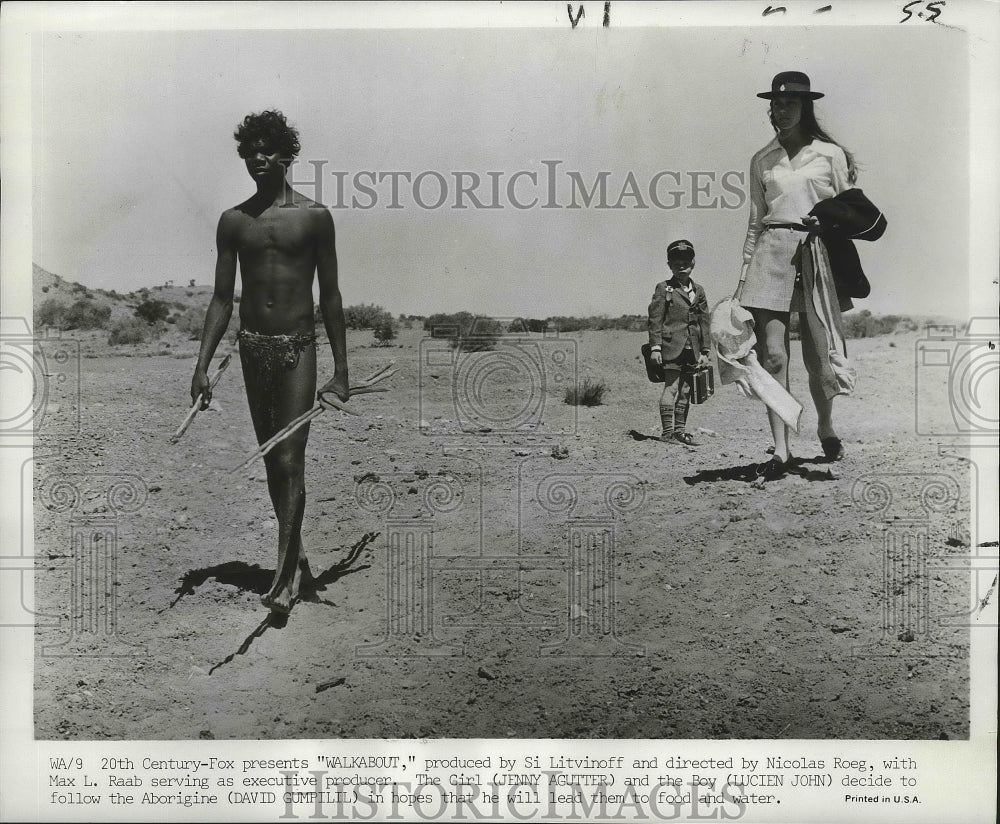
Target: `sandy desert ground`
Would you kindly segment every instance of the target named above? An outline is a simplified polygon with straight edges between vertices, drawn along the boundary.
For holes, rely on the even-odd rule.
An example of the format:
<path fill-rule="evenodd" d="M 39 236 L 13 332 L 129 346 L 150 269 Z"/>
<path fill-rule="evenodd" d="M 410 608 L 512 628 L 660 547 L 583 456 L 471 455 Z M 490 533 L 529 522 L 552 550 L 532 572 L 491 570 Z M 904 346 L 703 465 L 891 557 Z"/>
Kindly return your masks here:
<path fill-rule="evenodd" d="M 969 730 L 968 630 L 939 619 L 968 609 L 968 577 L 942 563 L 968 554 L 969 464 L 939 439 L 915 434 L 915 332 L 849 341 L 860 388 L 836 410 L 848 457 L 835 465 L 822 459 L 809 404 L 792 448 L 800 460 L 796 473 L 758 488 L 749 481 L 769 442 L 763 408 L 726 386 L 690 416 L 702 445 L 695 450 L 640 437 L 658 432 L 656 387 L 648 383 L 637 357 L 642 333 L 583 332 L 487 354 L 450 367 L 448 349 L 411 328 L 390 347 L 373 347 L 370 331 L 349 333 L 351 375 L 360 377 L 394 358 L 399 369 L 389 393 L 356 398 L 357 419 L 326 412 L 314 423 L 309 446 L 304 539 L 321 586 L 298 604 L 286 622 L 271 620 L 259 601 L 273 573 L 276 533 L 261 464 L 229 474 L 255 448 L 238 359 L 221 380 L 213 410 L 201 413 L 178 445 L 167 442 L 186 412 L 196 341 L 108 349 L 104 333 L 63 334 L 65 380 L 51 385 L 34 455 L 37 638 L 34 725 L 39 739 L 356 738 L 965 738 Z M 562 404 L 563 389 L 575 372 L 607 383 L 604 405 L 590 408 Z M 797 344 L 793 344 L 793 393 L 807 399 Z M 549 365 L 545 383 L 528 383 L 533 351 Z M 327 347 L 320 359 L 321 378 L 333 365 Z M 72 366 L 78 342 L 79 401 Z"/>

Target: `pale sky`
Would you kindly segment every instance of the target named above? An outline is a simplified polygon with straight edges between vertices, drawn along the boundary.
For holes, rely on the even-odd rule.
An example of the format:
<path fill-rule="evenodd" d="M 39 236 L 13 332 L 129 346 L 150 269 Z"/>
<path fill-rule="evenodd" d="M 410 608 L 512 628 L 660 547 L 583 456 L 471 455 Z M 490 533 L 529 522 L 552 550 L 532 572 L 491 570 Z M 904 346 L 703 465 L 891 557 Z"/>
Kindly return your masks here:
<path fill-rule="evenodd" d="M 644 313 L 655 282 L 667 276 L 664 248 L 673 238 L 688 237 L 699 252 L 694 277 L 705 286 L 711 303 L 732 292 L 739 272 L 749 206 L 720 182 L 727 171 L 745 175 L 750 156 L 772 138 L 764 101 L 755 97 L 781 69 L 802 69 L 825 95 L 816 110 L 827 131 L 854 153 L 861 170 L 858 184 L 886 214 L 890 229 L 879 242 L 858 244 L 874 293 L 858 307 L 884 313 L 968 315 L 969 240 L 968 37 L 958 29 L 885 27 L 576 29 L 67 32 L 43 34 L 34 77 L 34 261 L 50 271 L 92 287 L 128 291 L 165 282 L 211 284 L 217 216 L 254 191 L 230 135 L 243 114 L 278 107 L 301 132 L 302 154 L 292 176 L 311 181 L 310 161 L 322 162 L 323 203 L 335 205 L 337 171 L 349 205 L 357 172 L 439 172 L 450 186 L 446 208 L 421 209 L 403 180 L 397 209 L 389 209 L 390 181 L 377 184 L 375 207 L 334 209 L 344 302 L 376 302 L 397 314 L 465 310 L 501 316 Z M 648 209 L 626 196 L 623 209 L 540 209 L 547 198 L 545 161 L 557 161 L 558 202 L 570 202 L 570 172 L 577 172 L 588 186 L 606 170 L 609 203 L 615 203 L 631 171 Z M 455 171 L 480 175 L 479 200 L 490 201 L 489 171 L 500 181 L 500 209 L 455 209 Z M 521 175 L 514 196 L 540 204 L 520 211 L 507 201 L 507 182 L 520 170 L 538 175 L 537 187 Z M 661 210 L 648 200 L 649 182 L 662 170 L 679 174 L 660 178 Z M 428 175 L 420 197 L 436 200 L 437 179 Z M 692 173 L 699 173 L 704 192 L 692 192 Z M 723 200 L 740 208 L 696 208 Z"/>

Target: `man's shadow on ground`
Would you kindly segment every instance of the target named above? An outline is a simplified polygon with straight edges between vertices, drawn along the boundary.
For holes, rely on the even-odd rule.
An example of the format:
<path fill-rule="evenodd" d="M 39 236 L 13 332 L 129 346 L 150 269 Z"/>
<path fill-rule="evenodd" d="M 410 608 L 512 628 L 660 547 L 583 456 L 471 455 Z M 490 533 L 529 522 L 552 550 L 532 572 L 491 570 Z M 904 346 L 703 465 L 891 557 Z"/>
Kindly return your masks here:
<path fill-rule="evenodd" d="M 240 561 L 231 561 L 213 566 L 189 571 L 183 577 L 175 592 L 177 597 L 164 609 L 173 608 L 185 595 L 193 595 L 196 589 L 210 579 L 259 595 L 267 594 L 275 574 L 275 570 L 269 570 Z M 364 550 L 380 533 L 367 533 L 352 546 L 345 557 L 325 571 L 303 581 L 298 601 L 324 604 L 335 608 L 335 603 L 321 597 L 319 593 L 346 575 L 368 569 L 370 565 L 355 565 Z M 268 628 L 282 629 L 287 623 L 288 615 L 271 611 L 243 642 L 238 649 L 210 669 L 209 674 L 235 658 L 247 652 L 255 639 L 261 637 Z"/>

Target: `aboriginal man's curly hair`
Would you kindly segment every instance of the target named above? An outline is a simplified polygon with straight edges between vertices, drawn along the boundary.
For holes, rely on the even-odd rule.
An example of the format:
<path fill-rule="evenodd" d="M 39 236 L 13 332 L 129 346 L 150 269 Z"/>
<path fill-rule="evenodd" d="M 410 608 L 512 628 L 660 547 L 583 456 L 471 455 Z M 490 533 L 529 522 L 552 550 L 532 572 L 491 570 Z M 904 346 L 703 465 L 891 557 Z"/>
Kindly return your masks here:
<path fill-rule="evenodd" d="M 248 155 L 251 146 L 259 141 L 272 151 L 277 151 L 282 159 L 291 159 L 296 157 L 300 150 L 298 131 L 287 123 L 286 118 L 279 110 L 267 110 L 262 112 L 247 115 L 233 133 L 238 145 L 238 152 L 242 158 Z"/>

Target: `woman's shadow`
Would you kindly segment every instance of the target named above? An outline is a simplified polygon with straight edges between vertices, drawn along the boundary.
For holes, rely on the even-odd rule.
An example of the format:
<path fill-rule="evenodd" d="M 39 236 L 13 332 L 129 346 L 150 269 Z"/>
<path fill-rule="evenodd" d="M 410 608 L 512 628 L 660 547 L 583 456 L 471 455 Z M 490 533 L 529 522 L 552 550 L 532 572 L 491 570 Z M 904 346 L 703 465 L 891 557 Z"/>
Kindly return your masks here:
<path fill-rule="evenodd" d="M 700 470 L 694 474 L 682 477 L 685 483 L 691 485 L 708 482 L 731 481 L 739 481 L 749 483 L 761 483 L 762 463 L 751 463 L 746 465 L 731 466 Z M 835 460 L 820 455 L 812 458 L 792 457 L 786 471 L 786 475 L 796 475 L 810 481 L 827 481 L 834 479 L 829 469 L 811 469 L 804 464 L 832 464 Z M 643 433 L 633 429 L 627 433 L 634 441 L 660 440 L 659 436 Z"/>
<path fill-rule="evenodd" d="M 692 475 L 682 477 L 687 485 L 695 485 L 700 483 L 724 481 L 730 480 L 754 483 L 760 481 L 762 464 L 753 463 L 746 465 L 715 468 L 701 470 Z M 832 464 L 833 460 L 822 455 L 812 458 L 792 457 L 786 471 L 787 476 L 798 476 L 810 481 L 829 481 L 835 479 L 829 469 L 816 469 L 810 468 L 805 464 Z"/>
<path fill-rule="evenodd" d="M 209 567 L 191 570 L 184 574 L 175 592 L 176 596 L 172 602 L 160 612 L 173 608 L 187 595 L 193 595 L 198 587 L 211 579 L 246 592 L 262 595 L 267 594 L 276 572 L 240 561 L 231 561 Z M 320 595 L 327 587 L 349 574 L 368 569 L 370 564 L 356 564 L 363 551 L 380 533 L 372 532 L 365 534 L 352 546 L 345 557 L 320 574 L 304 577 L 298 601 L 322 604 L 333 607 L 337 605 Z M 237 650 L 212 667 L 209 673 L 229 662 L 237 655 L 245 654 L 255 639 L 261 637 L 268 628 L 282 629 L 287 623 L 289 616 L 271 611 L 243 642 Z"/>

